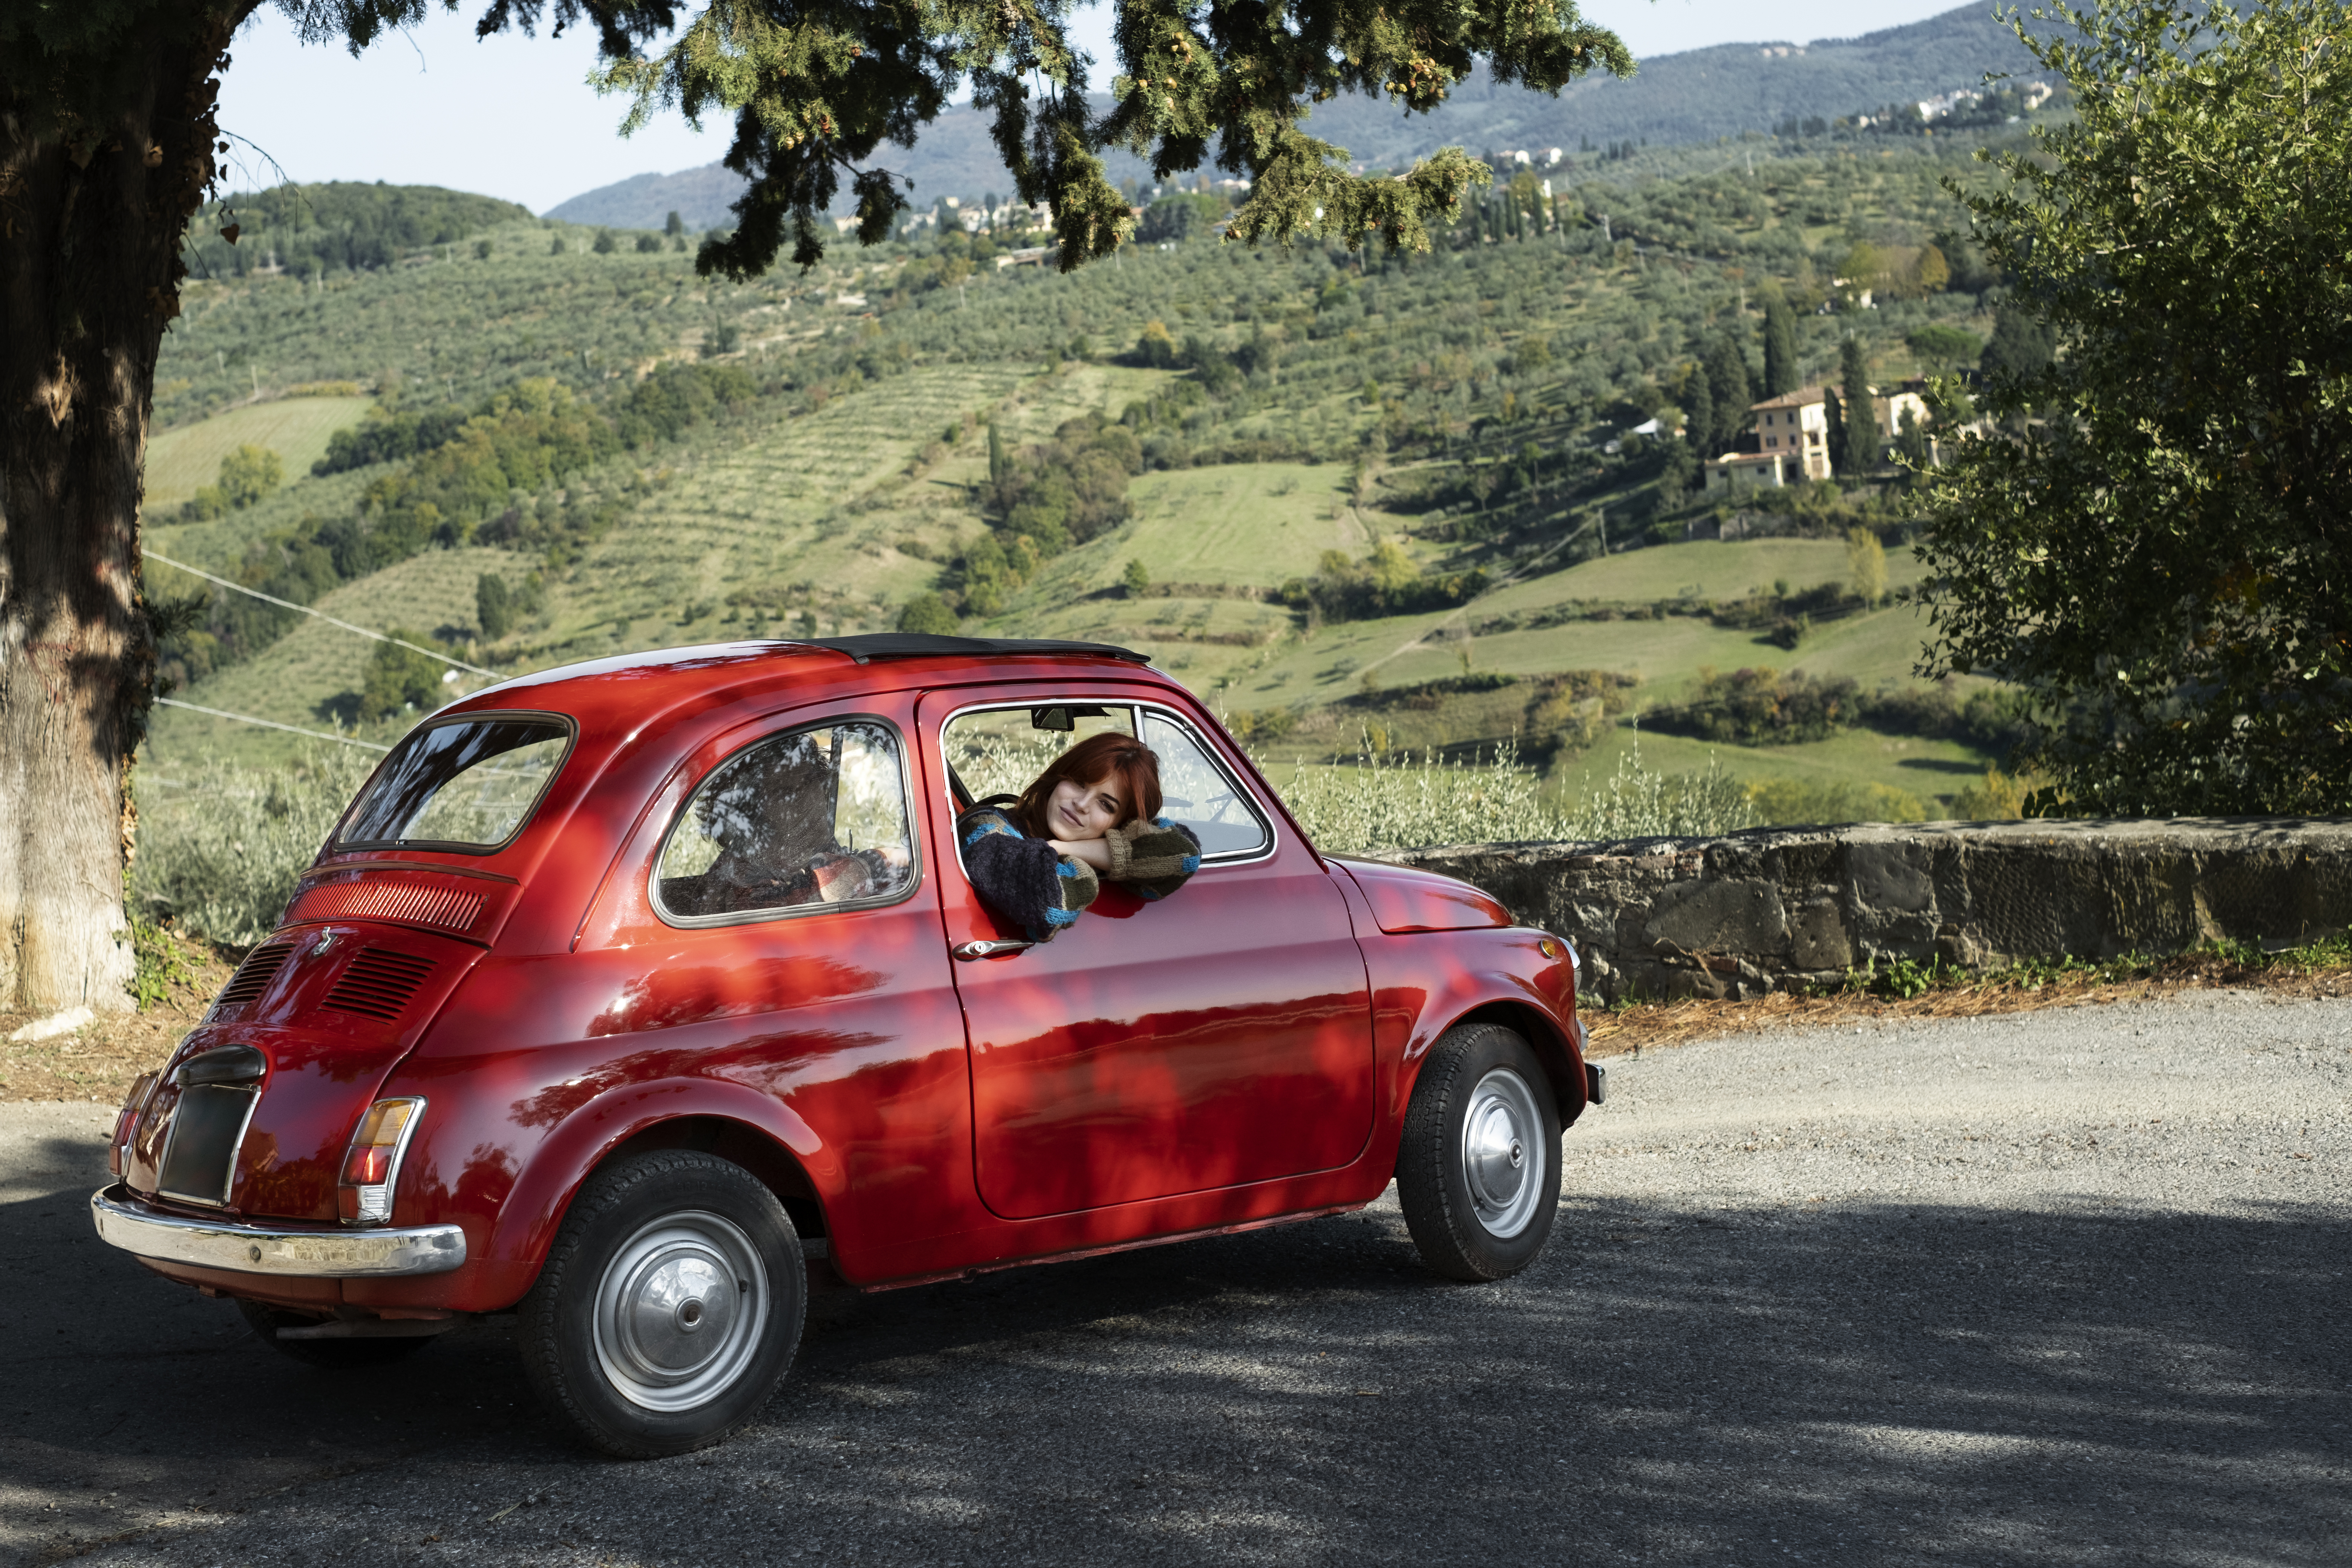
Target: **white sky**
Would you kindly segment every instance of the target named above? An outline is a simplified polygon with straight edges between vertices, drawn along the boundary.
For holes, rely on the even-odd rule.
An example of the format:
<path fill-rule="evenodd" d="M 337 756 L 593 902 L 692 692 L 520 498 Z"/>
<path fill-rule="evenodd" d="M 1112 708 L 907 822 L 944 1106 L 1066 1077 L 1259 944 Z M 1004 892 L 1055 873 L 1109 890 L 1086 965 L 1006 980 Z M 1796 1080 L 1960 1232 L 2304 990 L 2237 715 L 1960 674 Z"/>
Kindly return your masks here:
<path fill-rule="evenodd" d="M 238 36 L 221 96 L 220 122 L 242 167 L 235 187 L 247 189 L 276 182 L 275 165 L 295 181 L 355 180 L 443 185 L 515 200 L 539 213 L 586 191 L 643 172 L 670 173 L 715 162 L 726 150 L 730 121 L 716 118 L 697 134 L 675 113 L 660 117 L 626 142 L 615 133 L 626 100 L 599 97 L 585 82 L 594 60 L 593 33 L 578 29 L 559 39 L 503 35 L 478 44 L 471 25 L 481 5 L 471 1 L 457 15 L 438 9 L 415 31 L 384 38 L 356 61 L 341 47 L 304 47 L 276 8 L 262 9 Z M 1952 9 L 1952 0 L 1816 0 L 1802 10 L 1803 35 L 1762 33 L 1761 8 L 1744 0 L 1588 0 L 1585 16 L 1619 32 L 1638 58 L 1727 42 L 1810 42 L 1902 26 Z M 1108 6 L 1098 4 L 1079 16 L 1078 35 L 1097 60 L 1097 86 L 1109 80 Z"/>

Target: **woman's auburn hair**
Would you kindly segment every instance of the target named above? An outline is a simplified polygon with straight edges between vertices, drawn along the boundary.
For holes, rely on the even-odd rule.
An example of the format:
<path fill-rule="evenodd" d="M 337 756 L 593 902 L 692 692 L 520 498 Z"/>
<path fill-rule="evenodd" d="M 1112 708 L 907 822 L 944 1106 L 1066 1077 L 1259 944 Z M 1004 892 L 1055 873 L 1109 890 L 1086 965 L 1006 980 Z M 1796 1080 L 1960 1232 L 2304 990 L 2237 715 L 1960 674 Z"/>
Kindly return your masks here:
<path fill-rule="evenodd" d="M 1014 808 L 1023 827 L 1034 837 L 1052 837 L 1046 827 L 1045 807 L 1055 787 L 1066 779 L 1089 788 L 1116 773 L 1122 783 L 1130 815 L 1113 826 L 1123 826 L 1134 820 L 1156 821 L 1162 803 L 1158 758 L 1150 748 L 1131 736 L 1109 731 L 1088 738 L 1062 753 L 1022 793 Z"/>

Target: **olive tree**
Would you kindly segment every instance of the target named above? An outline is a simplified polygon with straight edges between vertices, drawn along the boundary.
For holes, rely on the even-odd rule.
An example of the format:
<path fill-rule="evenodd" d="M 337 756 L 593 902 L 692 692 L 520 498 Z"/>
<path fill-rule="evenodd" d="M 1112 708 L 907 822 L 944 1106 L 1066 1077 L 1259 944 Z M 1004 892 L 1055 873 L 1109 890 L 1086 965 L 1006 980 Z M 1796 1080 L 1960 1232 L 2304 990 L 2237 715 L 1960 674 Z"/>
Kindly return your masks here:
<path fill-rule="evenodd" d="M 2053 12 L 2066 30 L 2024 44 L 2074 89 L 2078 118 L 1996 162 L 2003 178 L 1966 201 L 1979 244 L 2016 279 L 2006 312 L 2025 311 L 2052 333 L 2056 357 L 1990 378 L 1991 435 L 1964 441 L 1930 489 L 1924 553 L 1933 629 L 1922 673 L 1981 672 L 2021 685 L 2035 701 L 2039 757 L 2055 783 L 2033 798 L 2036 812 L 2124 815 L 2352 812 L 2352 74 L 2347 0 L 2284 0 L 2252 10 L 2159 0 L 2100 0 L 2095 10 Z"/>
<path fill-rule="evenodd" d="M 1428 111 L 1485 56 L 1496 79 L 1552 92 L 1594 68 L 1629 74 L 1633 61 L 1614 36 L 1583 23 L 1570 0 L 1116 0 L 1116 65 L 1107 101 L 1089 97 L 1091 63 L 1066 38 L 1069 0 L 479 0 L 478 34 L 585 25 L 597 33 L 604 89 L 630 96 L 632 121 L 664 107 L 733 120 L 727 163 L 749 180 L 731 234 L 703 242 L 699 268 L 742 279 L 790 257 L 814 266 L 833 229 L 823 217 L 847 182 L 865 244 L 882 239 L 906 205 L 906 186 L 876 154 L 913 139 L 968 82 L 1022 198 L 1053 209 L 1065 269 L 1109 254 L 1129 231 L 1127 204 L 1104 176 L 1101 153 L 1126 147 L 1167 176 L 1210 162 L 1253 183 L 1229 233 L 1243 241 L 1316 234 L 1413 248 L 1486 169 L 1451 148 L 1393 177 L 1360 177 L 1304 128 L 1312 104 L 1349 90 L 1388 95 L 1409 110 Z M 128 1005 L 122 877 L 135 838 L 126 776 L 152 696 L 152 643 L 139 571 L 142 473 L 158 344 L 178 310 L 184 229 L 224 174 L 215 96 L 236 32 L 262 0 L 16 0 L 0 9 L 0 1007 Z M 355 52 L 423 14 L 428 0 L 276 0 L 312 41 L 339 41 Z"/>

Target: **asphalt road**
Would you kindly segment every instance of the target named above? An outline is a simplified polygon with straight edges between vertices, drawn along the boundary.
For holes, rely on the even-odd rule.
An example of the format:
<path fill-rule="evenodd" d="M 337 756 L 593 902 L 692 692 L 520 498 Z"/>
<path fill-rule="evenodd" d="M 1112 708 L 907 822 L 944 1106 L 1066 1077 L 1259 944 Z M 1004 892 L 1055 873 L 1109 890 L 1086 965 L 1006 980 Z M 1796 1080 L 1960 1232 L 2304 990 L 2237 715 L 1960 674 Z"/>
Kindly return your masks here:
<path fill-rule="evenodd" d="M 1612 1063 L 1612 1101 L 1570 1131 L 1560 1227 L 1538 1268 L 1499 1286 L 1454 1286 L 1420 1272 L 1391 1198 L 1362 1215 L 941 1287 L 820 1299 L 795 1373 L 756 1426 L 719 1451 L 634 1466 L 583 1454 L 531 1405 L 499 1326 L 463 1329 L 387 1374 L 308 1371 L 247 1338 L 231 1309 L 158 1281 L 90 1238 L 82 1202 L 100 1176 L 104 1119 L 89 1106 L 0 1106 L 0 1231 L 12 1263 L 0 1309 L 0 1561 L 179 1564 L 1023 1563 L 2352 1563 L 2352 1005 L 2233 995 L 1949 1023 L 1727 1039 Z"/>

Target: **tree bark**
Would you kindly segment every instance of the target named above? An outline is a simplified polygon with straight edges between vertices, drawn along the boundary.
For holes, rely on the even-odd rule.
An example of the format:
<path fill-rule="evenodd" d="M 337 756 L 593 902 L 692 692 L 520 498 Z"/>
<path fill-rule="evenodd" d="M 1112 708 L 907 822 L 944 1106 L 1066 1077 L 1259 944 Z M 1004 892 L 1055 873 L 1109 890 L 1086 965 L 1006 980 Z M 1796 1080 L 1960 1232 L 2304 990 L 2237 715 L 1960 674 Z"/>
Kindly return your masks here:
<path fill-rule="evenodd" d="M 140 529 L 144 450 L 160 336 L 177 309 L 184 228 L 214 181 L 215 94 L 227 41 L 250 3 L 210 14 L 202 5 L 151 9 L 116 44 L 102 81 L 62 112 L 0 87 L 0 1009 L 128 1008 L 134 958 L 125 915 L 124 880 L 136 834 L 128 773 L 152 699 L 152 650 L 141 580 Z"/>

